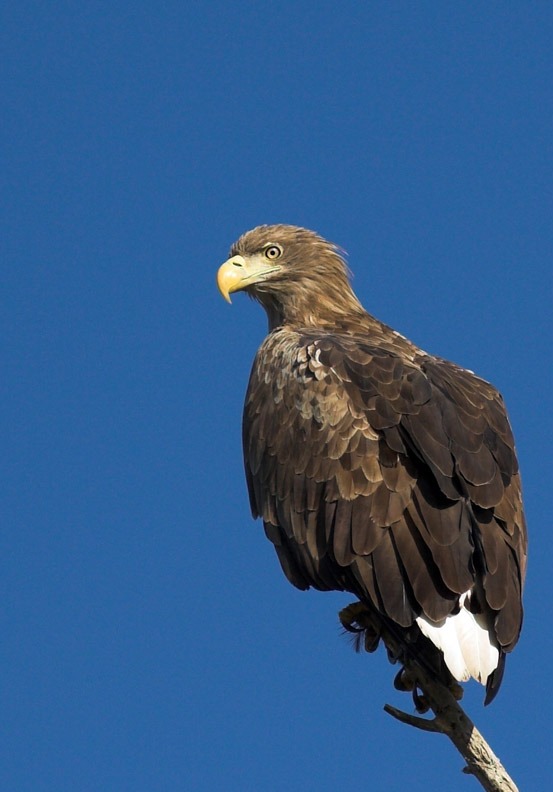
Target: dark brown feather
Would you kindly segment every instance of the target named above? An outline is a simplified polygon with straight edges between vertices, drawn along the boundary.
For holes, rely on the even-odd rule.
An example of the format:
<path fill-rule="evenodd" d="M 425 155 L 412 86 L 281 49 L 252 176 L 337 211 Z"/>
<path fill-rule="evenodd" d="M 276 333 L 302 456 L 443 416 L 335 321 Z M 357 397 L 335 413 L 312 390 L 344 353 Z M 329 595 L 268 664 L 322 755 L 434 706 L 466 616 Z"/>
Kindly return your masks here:
<path fill-rule="evenodd" d="M 372 554 L 374 572 L 382 608 L 385 614 L 402 627 L 407 627 L 412 624 L 417 615 L 412 606 L 413 599 L 410 590 L 408 579 L 400 565 L 392 541 L 389 528 L 387 529 Z"/>

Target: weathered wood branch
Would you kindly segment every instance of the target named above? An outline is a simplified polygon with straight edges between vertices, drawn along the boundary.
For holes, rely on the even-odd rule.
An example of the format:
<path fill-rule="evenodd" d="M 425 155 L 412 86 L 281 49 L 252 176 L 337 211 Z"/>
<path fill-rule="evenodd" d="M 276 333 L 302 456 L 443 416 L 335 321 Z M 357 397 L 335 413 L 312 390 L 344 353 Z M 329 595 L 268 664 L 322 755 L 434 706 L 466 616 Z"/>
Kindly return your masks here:
<path fill-rule="evenodd" d="M 347 631 L 356 635 L 358 648 L 362 637 L 366 650 L 374 651 L 380 639 L 384 643 L 392 662 L 400 661 L 404 668 L 396 678 L 397 689 L 412 691 L 417 711 L 433 710 L 434 717 L 429 719 L 409 714 L 386 704 L 383 709 L 400 722 L 425 731 L 444 734 L 450 739 L 466 762 L 463 772 L 473 775 L 487 792 L 518 792 L 518 788 L 483 736 L 463 710 L 457 699 L 462 696 L 461 687 L 455 684 L 448 686 L 427 668 L 411 659 L 397 636 L 375 619 L 369 609 L 361 603 L 355 603 L 340 611 L 340 620 Z"/>

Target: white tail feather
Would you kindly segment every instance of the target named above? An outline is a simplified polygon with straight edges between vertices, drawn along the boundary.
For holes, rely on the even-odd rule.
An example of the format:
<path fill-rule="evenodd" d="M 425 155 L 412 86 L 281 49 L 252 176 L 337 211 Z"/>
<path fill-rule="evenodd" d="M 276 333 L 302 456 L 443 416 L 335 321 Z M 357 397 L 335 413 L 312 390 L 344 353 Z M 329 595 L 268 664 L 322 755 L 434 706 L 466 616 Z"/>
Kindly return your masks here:
<path fill-rule="evenodd" d="M 433 642 L 435 646 L 443 652 L 445 662 L 453 676 L 459 681 L 465 681 L 472 677 L 485 685 L 490 674 L 497 668 L 499 660 L 499 652 L 497 644 L 486 623 L 486 619 L 480 614 L 472 614 L 468 609 L 471 592 L 466 592 L 459 598 L 460 609 L 458 613 L 447 617 L 439 622 L 433 622 L 421 615 L 416 620 L 421 632 Z"/>

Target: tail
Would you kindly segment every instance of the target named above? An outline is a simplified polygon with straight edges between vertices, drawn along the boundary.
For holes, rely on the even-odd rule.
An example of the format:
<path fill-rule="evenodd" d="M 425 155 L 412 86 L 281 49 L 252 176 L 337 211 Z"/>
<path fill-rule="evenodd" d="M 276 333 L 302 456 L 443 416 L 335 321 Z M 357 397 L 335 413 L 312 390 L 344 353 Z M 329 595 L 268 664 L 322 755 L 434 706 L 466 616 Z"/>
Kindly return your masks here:
<path fill-rule="evenodd" d="M 468 591 L 460 596 L 458 611 L 437 622 L 433 622 L 423 615 L 415 619 L 421 631 L 443 654 L 445 663 L 454 678 L 459 681 L 465 681 L 472 677 L 487 688 L 486 703 L 491 701 L 499 689 L 504 667 L 504 655 L 499 646 L 492 627 L 492 615 L 482 611 L 472 591 Z"/>

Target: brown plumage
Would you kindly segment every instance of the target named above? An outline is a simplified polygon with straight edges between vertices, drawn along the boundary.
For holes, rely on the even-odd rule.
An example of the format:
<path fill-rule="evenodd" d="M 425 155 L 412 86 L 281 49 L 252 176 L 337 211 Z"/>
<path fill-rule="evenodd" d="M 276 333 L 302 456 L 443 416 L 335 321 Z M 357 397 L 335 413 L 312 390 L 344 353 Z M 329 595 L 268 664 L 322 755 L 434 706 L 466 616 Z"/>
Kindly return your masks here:
<path fill-rule="evenodd" d="M 307 229 L 278 225 L 257 227 L 237 240 L 217 279 L 224 295 L 243 289 L 262 304 L 269 318 L 269 333 L 255 357 L 245 401 L 243 431 L 245 468 L 253 516 L 262 518 L 267 536 L 273 543 L 286 576 L 298 588 L 350 590 L 401 635 L 423 634 L 444 652 L 447 665 L 458 680 L 474 675 L 487 685 L 487 701 L 493 698 L 501 680 L 504 657 L 518 641 L 522 619 L 521 593 L 526 565 L 526 534 L 514 441 L 501 396 L 490 384 L 454 364 L 429 355 L 366 312 L 351 289 L 347 268 L 337 248 Z M 481 641 L 484 634 L 488 659 L 481 660 Z M 448 646 L 452 629 L 461 648 Z"/>

